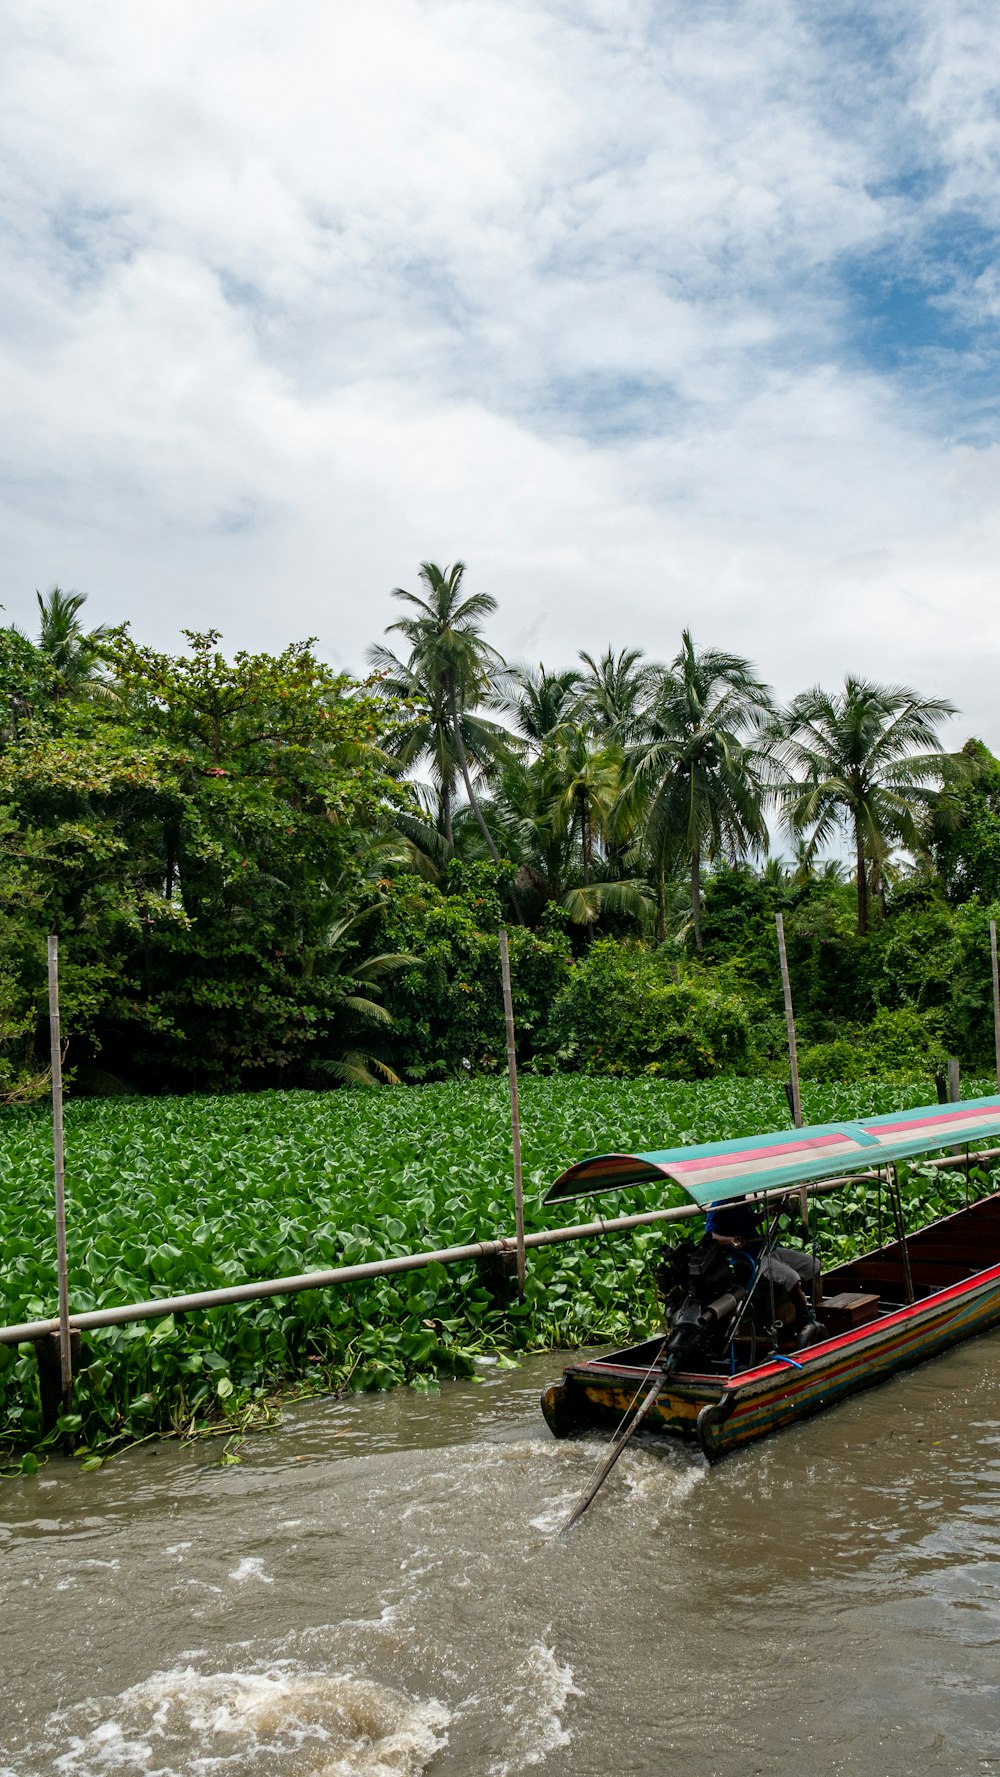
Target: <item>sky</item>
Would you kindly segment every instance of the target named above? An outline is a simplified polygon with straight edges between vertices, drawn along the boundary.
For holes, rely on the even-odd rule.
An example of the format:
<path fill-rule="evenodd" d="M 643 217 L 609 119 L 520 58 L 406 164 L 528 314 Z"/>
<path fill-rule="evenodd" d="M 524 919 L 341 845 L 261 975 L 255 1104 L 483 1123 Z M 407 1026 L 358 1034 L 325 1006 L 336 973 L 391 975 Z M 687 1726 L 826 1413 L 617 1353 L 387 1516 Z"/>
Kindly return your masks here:
<path fill-rule="evenodd" d="M 415 585 L 420 561 L 467 562 L 467 585 L 499 601 L 489 638 L 509 657 L 557 667 L 612 644 L 671 658 L 687 625 L 698 642 L 748 654 L 782 697 L 853 671 L 950 698 L 962 708 L 949 740 L 975 731 L 1000 751 L 997 696 L 1000 548 L 1000 268 L 1000 54 L 994 5 L 976 0 L 298 0 L 105 0 L 101 6 L 13 0 L 2 5 L 0 335 L 0 597 L 7 619 L 34 628 L 36 587 L 83 590 L 93 622 L 130 622 L 140 639 L 177 649 L 183 628 L 222 630 L 227 647 L 270 648 L 313 634 L 324 657 L 354 672 L 395 614 L 391 588 Z"/>

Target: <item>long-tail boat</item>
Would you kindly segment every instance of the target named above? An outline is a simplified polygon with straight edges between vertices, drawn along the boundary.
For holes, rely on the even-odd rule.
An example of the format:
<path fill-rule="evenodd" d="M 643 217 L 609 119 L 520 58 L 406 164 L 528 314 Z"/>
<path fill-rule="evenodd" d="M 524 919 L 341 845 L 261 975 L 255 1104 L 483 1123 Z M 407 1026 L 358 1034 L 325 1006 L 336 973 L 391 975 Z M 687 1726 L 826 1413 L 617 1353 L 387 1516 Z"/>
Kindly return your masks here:
<path fill-rule="evenodd" d="M 749 1202 L 759 1208 L 764 1224 L 788 1193 L 817 1192 L 865 1178 L 879 1209 L 890 1219 L 893 1235 L 823 1274 L 823 1297 L 815 1303 L 812 1342 L 804 1345 L 775 1316 L 774 1295 L 752 1261 L 743 1267 L 709 1239 L 677 1246 L 668 1280 L 664 1335 L 573 1365 L 541 1397 L 546 1420 L 557 1437 L 600 1424 L 620 1427 L 661 1370 L 662 1384 L 645 1413 L 645 1426 L 697 1443 L 710 1463 L 748 1442 L 827 1407 L 1000 1322 L 1000 1193 L 986 1196 L 907 1235 L 896 1167 L 946 1149 L 965 1149 L 967 1169 L 977 1163 L 969 1145 L 1000 1136 L 999 1095 L 739 1140 L 630 1154 L 594 1156 L 569 1167 L 546 1193 L 546 1204 L 667 1180 L 681 1186 L 698 1209 Z"/>

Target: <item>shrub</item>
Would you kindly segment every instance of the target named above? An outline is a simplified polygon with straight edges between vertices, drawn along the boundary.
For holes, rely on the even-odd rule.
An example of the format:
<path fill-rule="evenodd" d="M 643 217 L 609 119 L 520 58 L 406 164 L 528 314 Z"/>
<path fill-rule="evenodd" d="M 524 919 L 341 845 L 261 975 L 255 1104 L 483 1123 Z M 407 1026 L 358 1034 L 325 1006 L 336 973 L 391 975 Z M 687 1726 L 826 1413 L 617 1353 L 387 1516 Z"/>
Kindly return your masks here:
<path fill-rule="evenodd" d="M 880 1009 L 864 1034 L 863 1042 L 869 1058 L 868 1074 L 885 1078 L 927 1076 L 944 1063 L 945 1055 L 940 1035 L 940 1021 L 931 1013 L 921 1013 L 910 1006 L 894 1010 Z"/>
<path fill-rule="evenodd" d="M 800 1051 L 799 1066 L 801 1078 L 819 1082 L 849 1082 L 867 1079 L 908 1081 L 925 1080 L 944 1064 L 945 1056 L 938 1019 L 932 1014 L 922 1014 L 911 1007 L 880 1010 L 870 1025 L 857 1027 L 850 1037 L 842 1036 L 827 1042 L 809 1046 Z"/>
<path fill-rule="evenodd" d="M 824 1083 L 857 1081 L 868 1076 L 868 1057 L 853 1040 L 842 1037 L 828 1042 L 814 1044 L 801 1049 L 799 1056 L 799 1071 L 802 1079 Z"/>
<path fill-rule="evenodd" d="M 725 1070 L 738 1071 L 748 1058 L 749 1030 L 746 1009 L 739 999 L 709 987 L 696 975 L 680 973 L 675 963 L 640 944 L 599 940 L 574 967 L 553 1005 L 544 1049 L 554 1064 L 594 1074 L 652 1074 L 677 1079 L 701 1079 Z"/>

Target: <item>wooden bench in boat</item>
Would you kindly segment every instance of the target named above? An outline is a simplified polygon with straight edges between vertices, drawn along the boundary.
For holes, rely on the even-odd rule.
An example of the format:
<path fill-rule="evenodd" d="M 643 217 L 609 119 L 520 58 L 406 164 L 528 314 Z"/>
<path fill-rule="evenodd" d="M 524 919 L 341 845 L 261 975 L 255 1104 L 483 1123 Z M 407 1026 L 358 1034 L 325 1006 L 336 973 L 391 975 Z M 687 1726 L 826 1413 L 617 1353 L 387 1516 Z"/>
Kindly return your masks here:
<path fill-rule="evenodd" d="M 834 1334 L 845 1332 L 877 1318 L 880 1311 L 880 1296 L 876 1293 L 844 1290 L 836 1294 L 823 1297 L 817 1311 L 817 1317 L 828 1332 Z"/>

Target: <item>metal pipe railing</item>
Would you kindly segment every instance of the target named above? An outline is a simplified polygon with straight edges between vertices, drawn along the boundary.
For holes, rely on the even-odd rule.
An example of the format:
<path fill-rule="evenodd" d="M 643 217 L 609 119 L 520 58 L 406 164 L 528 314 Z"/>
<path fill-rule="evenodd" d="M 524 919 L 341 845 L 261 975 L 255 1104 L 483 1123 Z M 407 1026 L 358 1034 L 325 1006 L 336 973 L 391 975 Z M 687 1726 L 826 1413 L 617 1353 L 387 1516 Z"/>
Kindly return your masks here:
<path fill-rule="evenodd" d="M 258 1300 L 424 1268 L 435 1263 L 446 1264 L 517 1252 L 514 1238 L 504 1238 L 344 1266 L 328 1270 L 242 1284 L 175 1297 L 155 1298 L 144 1302 L 85 1311 L 70 1315 L 70 1329 L 81 1331 Z M 659 1222 L 675 1220 L 705 1213 L 693 1204 L 589 1223 L 525 1234 L 524 1245 L 531 1248 Z M 58 1317 L 0 1328 L 0 1344 L 12 1344 L 39 1339 L 59 1330 Z"/>
<path fill-rule="evenodd" d="M 268 1280 L 262 1280 L 174 1297 L 159 1297 L 143 1302 L 82 1311 L 69 1316 L 70 1331 L 84 1331 L 266 1299 L 425 1268 L 434 1263 L 446 1264 L 516 1253 L 516 1240 L 503 1237 L 495 1239 Z M 694 1203 L 525 1234 L 524 1248 L 534 1248 L 703 1215 L 705 1208 Z M 57 1317 L 0 1328 L 0 1346 L 39 1340 L 59 1331 L 60 1321 Z M 870 1170 L 830 1180 L 817 1181 L 804 1187 L 811 1195 L 841 1189 L 847 1184 L 872 1180 L 876 1175 Z M 1000 1157 L 999 1148 L 970 1153 L 969 1163 Z M 947 1158 L 930 1163 L 944 1167 L 965 1162 Z"/>

